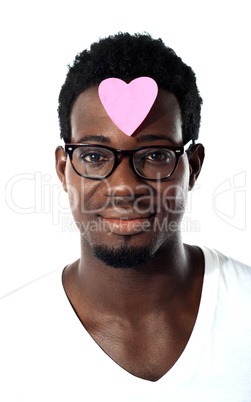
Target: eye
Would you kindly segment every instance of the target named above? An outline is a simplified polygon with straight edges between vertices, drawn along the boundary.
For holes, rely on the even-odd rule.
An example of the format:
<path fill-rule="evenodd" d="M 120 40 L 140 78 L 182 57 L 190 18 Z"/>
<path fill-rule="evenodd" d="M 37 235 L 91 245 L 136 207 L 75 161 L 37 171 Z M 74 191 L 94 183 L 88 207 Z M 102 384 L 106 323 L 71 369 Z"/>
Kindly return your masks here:
<path fill-rule="evenodd" d="M 108 160 L 108 158 L 100 152 L 93 151 L 91 152 L 87 152 L 83 153 L 80 155 L 80 159 L 84 162 L 91 163 L 98 163 L 103 162 Z"/>
<path fill-rule="evenodd" d="M 171 155 L 170 151 L 163 149 L 159 150 L 155 149 L 157 150 L 153 150 L 150 152 L 144 154 L 142 159 L 147 161 L 158 162 L 166 162 L 170 160 L 171 156 Z"/>

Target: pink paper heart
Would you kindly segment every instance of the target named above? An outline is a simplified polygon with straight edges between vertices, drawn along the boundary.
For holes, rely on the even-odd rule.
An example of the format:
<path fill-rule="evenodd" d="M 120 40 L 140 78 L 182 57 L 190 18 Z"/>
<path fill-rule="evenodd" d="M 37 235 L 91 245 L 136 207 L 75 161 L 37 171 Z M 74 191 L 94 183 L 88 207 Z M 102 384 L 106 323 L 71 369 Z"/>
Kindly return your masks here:
<path fill-rule="evenodd" d="M 104 80 L 100 83 L 98 91 L 100 99 L 106 111 L 109 116 L 119 129 L 127 135 L 131 136 L 144 120 L 148 114 L 154 103 L 158 92 L 158 87 L 156 82 L 150 77 L 141 77 L 135 79 L 128 84 L 120 79 L 114 78 L 109 78 Z"/>

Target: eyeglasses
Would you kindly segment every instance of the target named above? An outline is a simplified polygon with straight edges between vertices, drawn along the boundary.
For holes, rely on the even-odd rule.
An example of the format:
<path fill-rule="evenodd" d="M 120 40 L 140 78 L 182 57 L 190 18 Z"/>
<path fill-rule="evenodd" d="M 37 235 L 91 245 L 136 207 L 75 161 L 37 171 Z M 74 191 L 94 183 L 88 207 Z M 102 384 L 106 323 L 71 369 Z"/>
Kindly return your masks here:
<path fill-rule="evenodd" d="M 141 178 L 152 181 L 162 180 L 170 177 L 174 172 L 178 164 L 179 159 L 187 149 L 191 141 L 185 146 L 146 146 L 130 150 L 117 150 L 107 146 L 92 144 L 72 143 L 74 144 L 65 144 L 65 152 L 69 155 L 72 167 L 77 174 L 85 178 L 95 180 L 102 180 L 109 177 L 115 170 L 123 158 L 128 156 L 130 165 L 135 174 Z"/>

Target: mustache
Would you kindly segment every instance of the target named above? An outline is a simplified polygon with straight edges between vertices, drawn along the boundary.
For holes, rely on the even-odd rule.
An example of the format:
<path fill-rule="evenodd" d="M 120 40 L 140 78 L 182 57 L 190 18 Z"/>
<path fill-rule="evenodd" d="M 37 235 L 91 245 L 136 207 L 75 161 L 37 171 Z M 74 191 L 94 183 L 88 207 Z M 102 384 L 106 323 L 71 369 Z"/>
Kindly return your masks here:
<path fill-rule="evenodd" d="M 132 199 L 128 197 L 129 198 L 123 197 L 112 197 L 114 198 L 107 199 L 106 202 L 100 203 L 102 202 L 93 202 L 86 208 L 90 211 L 97 210 L 95 211 L 100 211 L 106 209 L 116 209 L 133 210 L 150 211 L 153 213 L 157 210 L 157 206 L 153 202 L 153 200 L 149 200 L 137 198 Z"/>

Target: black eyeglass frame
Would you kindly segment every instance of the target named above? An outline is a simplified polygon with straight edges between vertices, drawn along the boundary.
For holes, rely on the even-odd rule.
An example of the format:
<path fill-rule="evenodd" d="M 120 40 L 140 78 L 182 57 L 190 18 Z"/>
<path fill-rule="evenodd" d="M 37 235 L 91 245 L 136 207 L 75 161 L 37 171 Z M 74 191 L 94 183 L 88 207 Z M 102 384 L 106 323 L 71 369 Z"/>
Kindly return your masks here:
<path fill-rule="evenodd" d="M 161 181 L 166 179 L 170 177 L 175 171 L 179 161 L 179 158 L 184 154 L 185 150 L 185 146 L 187 146 L 191 142 L 190 140 L 187 144 L 179 146 L 164 146 L 160 145 L 152 146 L 145 146 L 133 149 L 134 150 L 118 150 L 111 147 L 97 144 L 72 143 L 65 143 L 65 150 L 66 154 L 68 154 L 70 158 L 71 164 L 74 170 L 79 176 L 92 180 L 103 180 L 109 177 L 115 170 L 121 162 L 121 156 L 129 156 L 129 162 L 132 169 L 135 174 L 139 177 L 145 180 L 152 181 Z M 141 175 L 136 170 L 133 161 L 133 157 L 136 152 L 143 149 L 152 149 L 150 148 L 159 149 L 163 149 L 172 150 L 175 154 L 176 158 L 176 162 L 174 167 L 171 173 L 163 178 L 151 179 Z M 106 175 L 102 177 L 91 177 L 80 174 L 76 169 L 74 165 L 73 158 L 73 153 L 75 149 L 80 147 L 86 147 L 101 148 L 110 150 L 114 155 L 114 165 L 111 171 Z M 194 140 L 188 149 L 195 144 Z"/>

